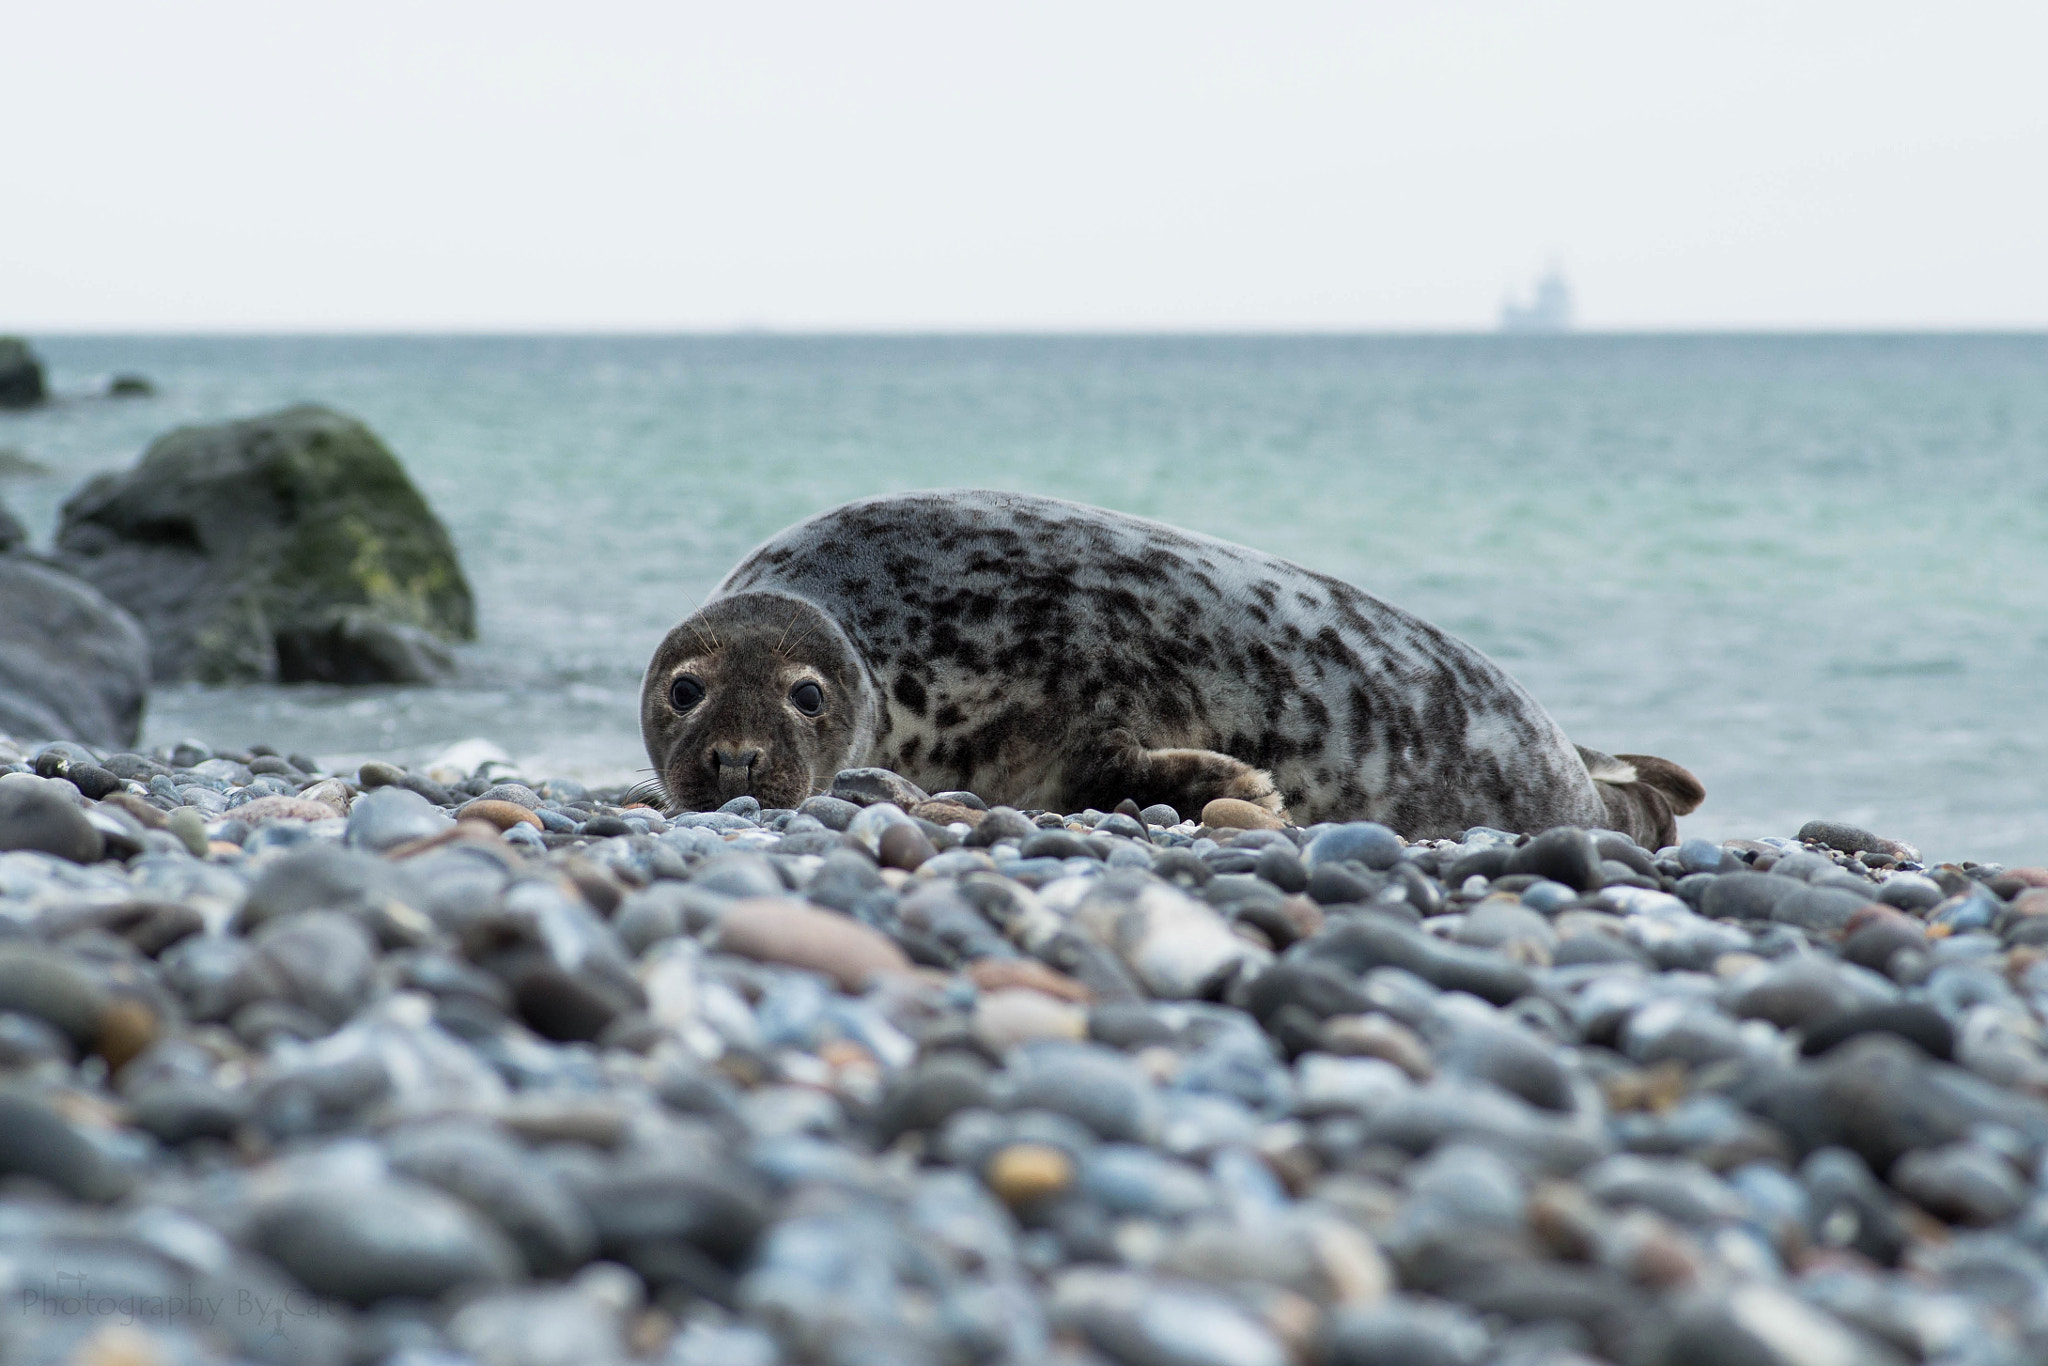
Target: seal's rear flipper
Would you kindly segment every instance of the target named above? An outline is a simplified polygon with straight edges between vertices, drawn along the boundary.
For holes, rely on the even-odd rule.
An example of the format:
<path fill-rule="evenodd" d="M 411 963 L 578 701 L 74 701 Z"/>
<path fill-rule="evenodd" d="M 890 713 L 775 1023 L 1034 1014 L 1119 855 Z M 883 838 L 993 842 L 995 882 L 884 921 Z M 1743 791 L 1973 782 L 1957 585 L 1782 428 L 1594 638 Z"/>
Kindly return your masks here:
<path fill-rule="evenodd" d="M 1629 835 L 1641 846 L 1652 850 L 1677 843 L 1676 817 L 1694 811 L 1705 797 L 1704 787 L 1691 772 L 1665 759 L 1643 755 L 1609 755 L 1580 746 L 1576 746 L 1606 806 L 1608 827 Z"/>
<path fill-rule="evenodd" d="M 1226 754 L 1204 749 L 1148 749 L 1132 731 L 1118 727 L 1106 733 L 1069 784 L 1071 802 L 1108 810 L 1127 797 L 1142 806 L 1165 802 L 1185 817 L 1197 817 L 1209 801 L 1223 797 L 1239 799 L 1286 818 L 1285 802 L 1268 773 Z"/>

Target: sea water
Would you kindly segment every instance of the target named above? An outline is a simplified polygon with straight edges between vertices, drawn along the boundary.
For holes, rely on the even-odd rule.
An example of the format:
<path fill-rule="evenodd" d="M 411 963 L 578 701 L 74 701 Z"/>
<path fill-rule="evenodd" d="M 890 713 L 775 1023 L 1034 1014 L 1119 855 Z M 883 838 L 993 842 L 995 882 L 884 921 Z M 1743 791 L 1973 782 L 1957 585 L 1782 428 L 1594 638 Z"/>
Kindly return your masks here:
<path fill-rule="evenodd" d="M 392 446 L 450 529 L 479 598 L 480 640 L 460 650 L 461 678 L 437 688 L 158 687 L 144 739 L 272 744 L 338 761 L 380 753 L 410 761 L 467 736 L 488 738 L 537 771 L 607 779 L 640 768 L 636 685 L 652 647 L 749 547 L 784 525 L 851 497 L 942 485 L 1025 489 L 1143 514 L 1262 548 L 1355 583 L 1465 637 L 1499 660 L 1585 745 L 1666 756 L 1695 770 L 1710 796 L 1684 830 L 1714 838 L 1790 833 L 1816 815 L 1863 824 L 1941 857 L 2048 863 L 2048 336 L 1089 337 L 740 337 L 57 337 L 37 339 L 61 401 L 27 415 L 0 414 L 0 441 L 55 471 L 0 483 L 0 493 L 46 547 L 64 495 L 90 474 L 129 466 L 158 432 L 314 400 L 362 417 Z M 148 374 L 161 393 L 140 401 L 85 398 L 120 370 Z"/>

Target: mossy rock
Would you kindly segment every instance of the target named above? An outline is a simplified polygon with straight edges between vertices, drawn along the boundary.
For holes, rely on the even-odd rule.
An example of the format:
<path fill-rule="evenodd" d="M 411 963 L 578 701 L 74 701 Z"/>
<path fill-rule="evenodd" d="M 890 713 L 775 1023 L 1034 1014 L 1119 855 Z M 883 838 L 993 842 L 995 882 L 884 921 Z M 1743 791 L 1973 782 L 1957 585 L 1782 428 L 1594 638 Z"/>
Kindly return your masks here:
<path fill-rule="evenodd" d="M 132 471 L 96 477 L 64 505 L 56 549 L 69 566 L 139 618 L 150 636 L 155 677 L 216 683 L 341 678 L 353 681 L 427 681 L 400 670 L 308 656 L 306 640 L 361 640 L 366 624 L 381 623 L 445 640 L 470 639 L 475 633 L 473 597 L 446 531 L 388 448 L 362 422 L 325 408 L 308 405 L 228 424 L 177 429 L 157 439 Z M 425 660 L 431 651 L 387 652 L 381 657 Z M 358 629 L 336 632 L 334 623 L 345 618 Z"/>
<path fill-rule="evenodd" d="M 24 341 L 15 337 L 0 337 L 0 408 L 34 406 L 48 398 L 42 363 Z"/>

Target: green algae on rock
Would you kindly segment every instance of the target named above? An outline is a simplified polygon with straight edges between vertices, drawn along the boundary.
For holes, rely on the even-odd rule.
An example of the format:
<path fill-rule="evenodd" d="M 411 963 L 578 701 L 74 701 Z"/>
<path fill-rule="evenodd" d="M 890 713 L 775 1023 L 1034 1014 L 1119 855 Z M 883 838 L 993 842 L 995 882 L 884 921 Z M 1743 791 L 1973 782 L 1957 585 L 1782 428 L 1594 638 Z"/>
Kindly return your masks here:
<path fill-rule="evenodd" d="M 65 503 L 56 546 L 67 565 L 137 616 L 150 634 L 155 677 L 213 683 L 260 681 L 428 682 L 446 667 L 438 642 L 474 637 L 473 596 L 447 533 L 390 450 L 362 422 L 324 407 L 303 405 L 243 421 L 176 429 L 157 439 L 133 469 L 92 479 Z"/>

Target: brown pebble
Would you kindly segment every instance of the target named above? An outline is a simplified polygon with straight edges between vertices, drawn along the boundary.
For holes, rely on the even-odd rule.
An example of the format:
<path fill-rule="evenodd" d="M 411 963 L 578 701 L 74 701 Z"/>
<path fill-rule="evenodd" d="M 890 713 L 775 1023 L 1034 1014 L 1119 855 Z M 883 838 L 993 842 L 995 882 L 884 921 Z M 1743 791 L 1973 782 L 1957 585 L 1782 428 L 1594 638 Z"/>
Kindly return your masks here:
<path fill-rule="evenodd" d="M 989 1159 L 985 1170 L 988 1186 L 1007 1204 L 1014 1208 L 1027 1205 L 1065 1190 L 1074 1178 L 1074 1163 L 1063 1150 L 1048 1144 L 1023 1142 L 1009 1144 L 999 1150 Z"/>
<path fill-rule="evenodd" d="M 510 829 L 514 824 L 524 824 L 543 829 L 541 822 L 533 812 L 518 804 L 509 801 L 477 799 L 465 804 L 457 813 L 459 818 L 485 820 L 500 830 Z"/>
<path fill-rule="evenodd" d="M 97 1051 L 113 1070 L 118 1070 L 152 1043 L 157 1035 L 159 1022 L 154 1011 L 143 1002 L 130 998 L 114 1000 L 101 1014 Z"/>
<path fill-rule="evenodd" d="M 842 914 L 826 911 L 789 898 L 761 897 L 739 899 L 727 909 L 711 943 L 716 950 L 812 970 L 831 976 L 844 992 L 860 992 L 877 976 L 910 971 L 911 964 L 900 948 L 880 932 Z"/>
<path fill-rule="evenodd" d="M 1037 991 L 1059 1000 L 1080 1004 L 1092 1002 L 1093 994 L 1084 984 L 1036 959 L 987 957 L 974 960 L 967 967 L 967 975 L 979 990 L 989 992 L 1018 988 Z"/>
<path fill-rule="evenodd" d="M 937 851 L 923 831 L 914 825 L 891 825 L 881 833 L 878 842 L 878 861 L 882 867 L 913 871 L 935 855 Z"/>
<path fill-rule="evenodd" d="M 1285 828 L 1286 822 L 1280 817 L 1250 802 L 1232 798 L 1216 798 L 1202 808 L 1200 823 L 1205 826 L 1222 829 L 1259 830 L 1279 830 Z"/>
<path fill-rule="evenodd" d="M 987 816 L 989 812 L 956 803 L 939 800 L 933 800 L 915 804 L 907 814 L 940 825 L 963 823 L 971 827 L 977 827 Z"/>
<path fill-rule="evenodd" d="M 272 795 L 253 800 L 228 812 L 230 817 L 253 826 L 281 820 L 309 822 L 336 818 L 337 812 L 325 803 L 294 796 Z"/>

